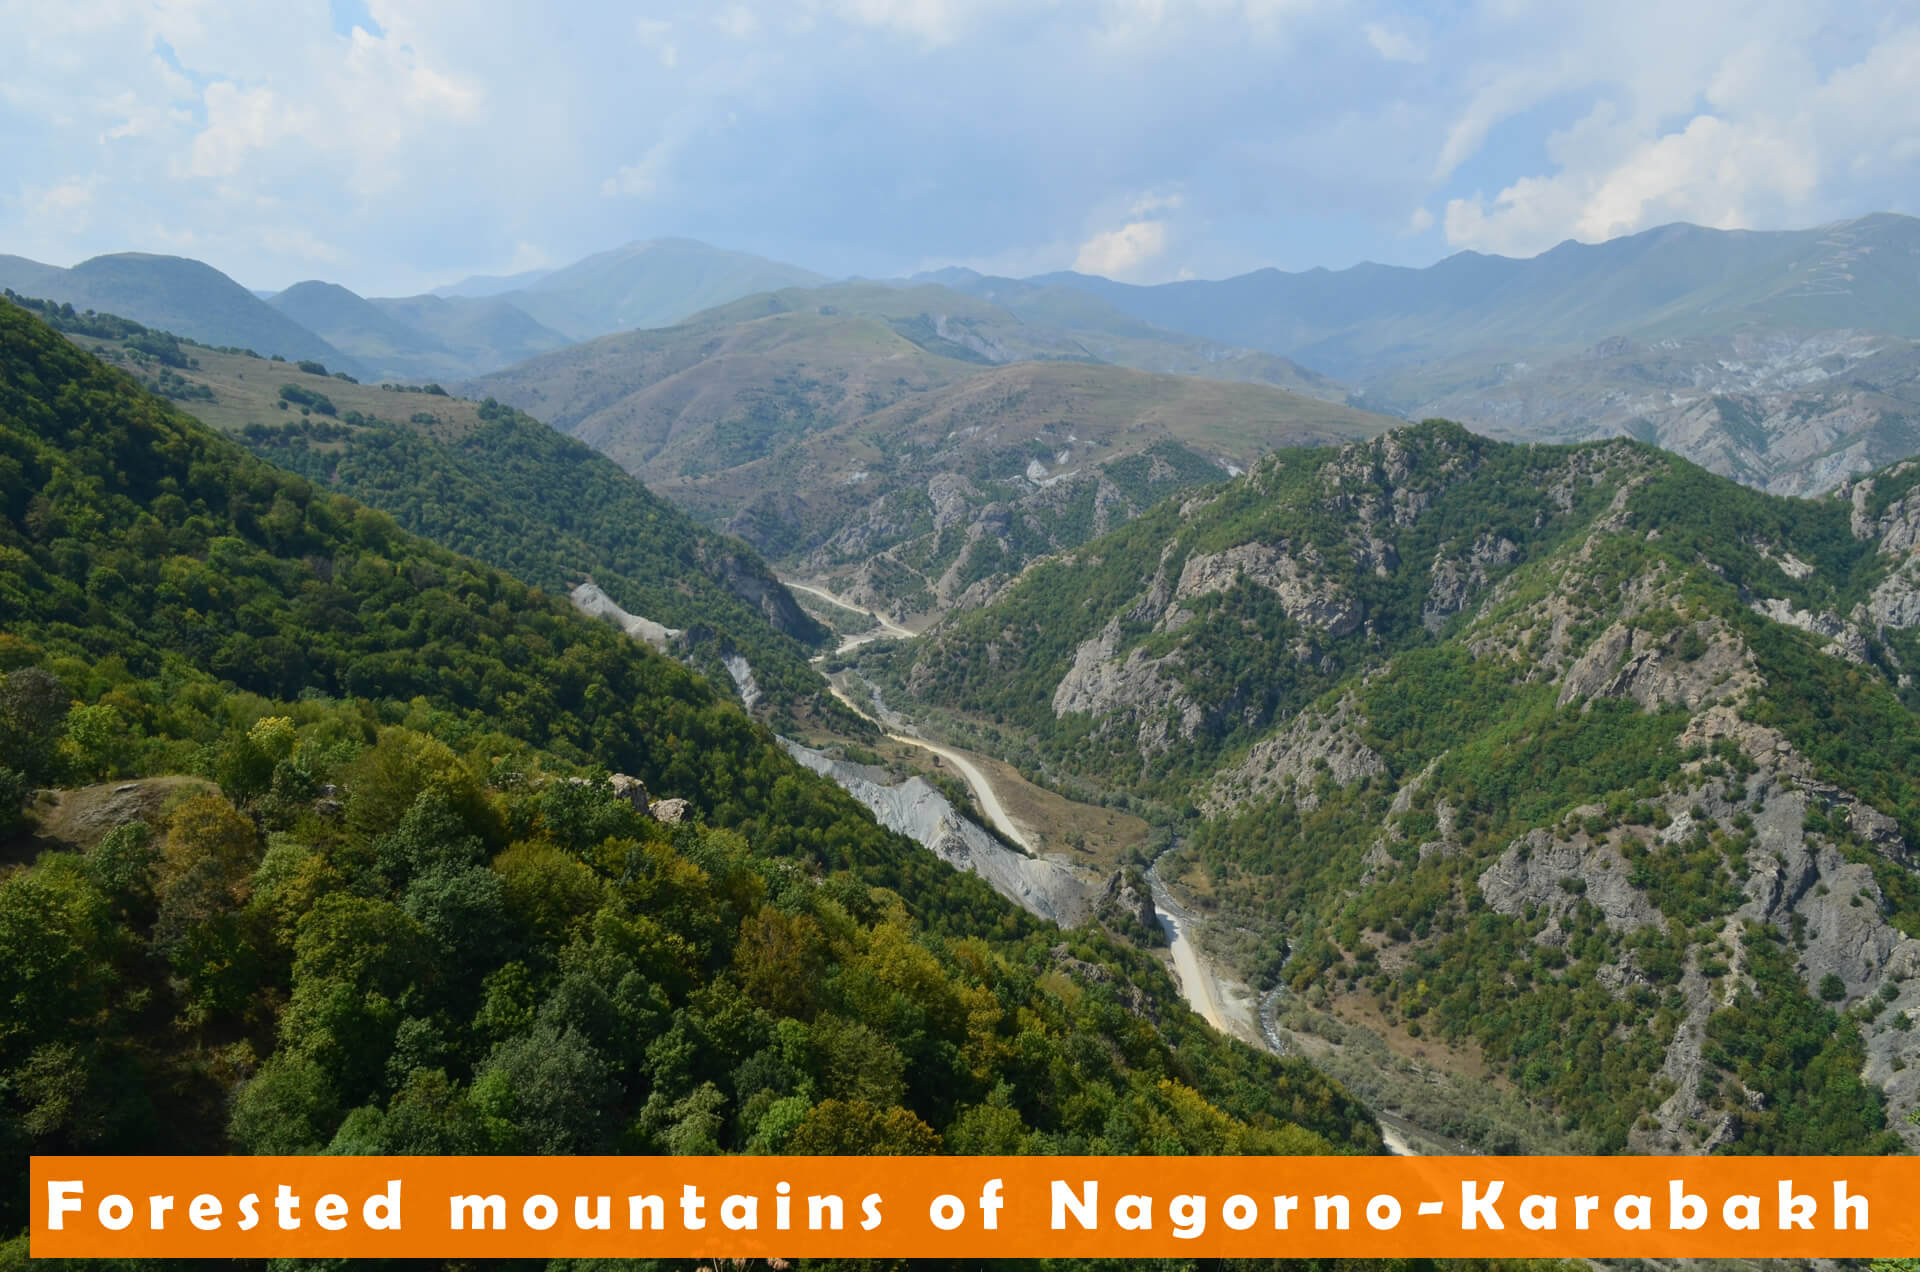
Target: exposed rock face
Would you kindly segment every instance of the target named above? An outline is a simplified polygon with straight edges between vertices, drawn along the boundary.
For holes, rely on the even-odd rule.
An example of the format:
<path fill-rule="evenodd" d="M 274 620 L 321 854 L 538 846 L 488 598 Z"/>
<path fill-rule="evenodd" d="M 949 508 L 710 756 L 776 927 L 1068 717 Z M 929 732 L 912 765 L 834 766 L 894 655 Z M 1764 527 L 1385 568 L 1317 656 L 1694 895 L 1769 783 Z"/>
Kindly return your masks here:
<path fill-rule="evenodd" d="M 1088 916 L 1099 883 L 1082 871 L 1058 861 L 1025 856 L 958 812 L 937 789 L 918 775 L 898 784 L 884 784 L 874 770 L 842 761 L 782 737 L 781 744 L 800 764 L 835 781 L 872 811 L 881 824 L 922 844 L 954 867 L 979 874 L 1000 894 L 1038 916 L 1069 926 L 1077 925 Z"/>
<path fill-rule="evenodd" d="M 1140 933 L 1164 942 L 1164 935 L 1152 897 L 1151 887 L 1144 876 L 1136 870 L 1123 870 L 1112 873 L 1093 903 L 1093 914 L 1098 921 L 1124 932 Z"/>
<path fill-rule="evenodd" d="M 1359 729 L 1365 725 L 1351 694 L 1342 698 L 1331 713 L 1301 712 L 1283 731 L 1256 744 L 1242 764 L 1220 775 L 1201 803 L 1208 815 L 1220 815 L 1241 804 L 1273 796 L 1289 799 L 1308 812 L 1319 805 L 1315 788 L 1323 778 L 1345 788 L 1364 777 L 1384 774 L 1387 769 L 1380 755 L 1360 740 Z"/>
<path fill-rule="evenodd" d="M 790 593 L 757 562 L 750 561 L 735 553 L 730 553 L 708 564 L 708 572 L 717 578 L 738 598 L 760 611 L 777 631 L 803 641 L 814 639 L 819 626 L 799 605 Z"/>
<path fill-rule="evenodd" d="M 650 796 L 643 782 L 639 779 L 626 774 L 614 774 L 610 779 L 610 784 L 616 797 L 625 801 L 642 813 L 649 812 L 651 805 Z"/>
<path fill-rule="evenodd" d="M 1365 617 L 1362 605 L 1344 594 L 1326 575 L 1324 564 L 1310 545 L 1294 552 L 1286 545 L 1247 543 L 1218 553 L 1188 557 L 1173 594 L 1175 602 L 1229 589 L 1243 579 L 1278 595 L 1289 618 L 1336 638 L 1356 631 Z"/>
<path fill-rule="evenodd" d="M 1920 345 L 1873 331 L 1832 330 L 1815 332 L 1753 331 L 1725 337 L 1647 342 L 1614 339 L 1567 358 L 1503 365 L 1493 383 L 1483 381 L 1421 404 L 1411 415 L 1451 418 L 1489 435 L 1540 441 L 1584 441 L 1629 433 L 1714 471 L 1779 494 L 1811 495 L 1907 453 Z"/>
<path fill-rule="evenodd" d="M 673 641 L 684 634 L 683 630 L 671 628 L 624 610 L 594 583 L 588 581 L 574 588 L 569 596 L 575 608 L 588 615 L 610 620 L 632 638 L 644 641 L 662 652 L 669 652 Z"/>
<path fill-rule="evenodd" d="M 1489 581 L 1489 567 L 1508 566 L 1518 558 L 1518 546 L 1508 539 L 1488 532 L 1481 535 L 1467 552 L 1459 556 L 1449 556 L 1443 551 L 1436 555 L 1431 572 L 1431 585 L 1422 613 L 1422 623 L 1428 630 L 1436 633 L 1444 627 L 1448 619 L 1463 608 L 1469 596 L 1485 588 Z"/>
<path fill-rule="evenodd" d="M 649 811 L 655 821 L 667 825 L 677 825 L 690 820 L 692 813 L 691 805 L 687 800 L 679 798 L 659 800 L 652 804 Z"/>
<path fill-rule="evenodd" d="M 1190 739 L 1205 721 L 1205 715 L 1166 670 L 1174 658 L 1153 659 L 1137 646 L 1123 660 L 1115 657 L 1122 633 L 1116 618 L 1099 635 L 1079 645 L 1073 666 L 1055 689 L 1053 708 L 1056 717 L 1074 713 L 1092 714 L 1103 719 L 1103 728 L 1116 727 L 1123 722 L 1139 729 L 1142 756 L 1164 751 L 1175 737 Z"/>
<path fill-rule="evenodd" d="M 1557 916 L 1573 908 L 1582 897 L 1600 909 L 1609 924 L 1627 931 L 1659 920 L 1659 913 L 1641 891 L 1628 882 L 1629 867 L 1613 842 L 1591 840 L 1584 832 L 1564 840 L 1543 829 L 1534 830 L 1508 847 L 1501 857 L 1479 877 L 1478 884 L 1490 907 L 1502 914 L 1517 914 L 1531 904 Z"/>
<path fill-rule="evenodd" d="M 1877 482 L 1899 479 L 1911 473 L 1916 463 L 1911 462 L 1895 465 L 1879 475 L 1843 483 L 1835 493 L 1851 505 L 1851 531 L 1857 539 L 1876 542 L 1879 551 L 1892 554 L 1910 553 L 1920 547 L 1920 486 L 1916 486 L 1894 501 L 1876 517 L 1871 514 L 1870 506 Z"/>
<path fill-rule="evenodd" d="M 1796 608 L 1789 602 L 1779 597 L 1753 601 L 1750 608 L 1770 619 L 1828 639 L 1826 652 L 1864 666 L 1869 661 L 1863 636 L 1856 625 L 1828 612 L 1816 614 L 1802 608 Z"/>
<path fill-rule="evenodd" d="M 1753 687 L 1758 682 L 1745 647 L 1717 620 L 1702 620 L 1664 636 L 1616 623 L 1608 627 L 1564 675 L 1558 702 L 1563 707 L 1582 699 L 1627 697 L 1648 711 L 1676 705 L 1696 710 L 1713 702 L 1726 700 Z"/>
<path fill-rule="evenodd" d="M 733 652 L 723 654 L 722 662 L 735 685 L 744 706 L 750 711 L 763 696 L 751 666 L 743 655 Z"/>

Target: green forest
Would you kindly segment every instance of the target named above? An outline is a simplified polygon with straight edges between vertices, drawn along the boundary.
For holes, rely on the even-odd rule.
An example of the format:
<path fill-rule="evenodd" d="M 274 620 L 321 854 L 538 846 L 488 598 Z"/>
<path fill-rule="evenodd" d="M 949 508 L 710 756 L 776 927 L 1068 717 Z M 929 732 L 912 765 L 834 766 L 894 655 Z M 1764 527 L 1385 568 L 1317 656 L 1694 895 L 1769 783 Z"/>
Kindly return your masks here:
<path fill-rule="evenodd" d="M 26 1155 L 38 1152 L 1250 1152 L 1379 1151 L 1379 1135 L 1366 1109 L 1311 1069 L 1219 1038 L 1186 1010 L 1157 962 L 1091 928 L 1067 933 L 1038 922 L 869 819 L 838 789 L 791 764 L 766 730 L 690 672 L 517 580 L 405 533 L 390 517 L 253 458 L 82 352 L 19 308 L 0 305 L 0 770 L 9 814 L 0 901 L 1 1231 L 24 1223 Z M 192 775 L 157 814 L 73 851 L 34 839 L 35 792 L 160 774 Z M 690 800 L 691 818 L 665 826 L 615 794 L 608 771 L 638 776 L 654 797 Z"/>

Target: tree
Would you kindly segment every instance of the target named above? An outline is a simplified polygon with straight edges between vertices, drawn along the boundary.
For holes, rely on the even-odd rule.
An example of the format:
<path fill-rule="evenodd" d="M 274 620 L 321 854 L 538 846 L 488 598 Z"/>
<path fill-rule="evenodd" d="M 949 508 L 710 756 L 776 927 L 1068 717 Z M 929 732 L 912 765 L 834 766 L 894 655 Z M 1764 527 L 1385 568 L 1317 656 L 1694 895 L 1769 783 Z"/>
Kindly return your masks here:
<path fill-rule="evenodd" d="M 16 670 L 0 679 L 0 766 L 20 772 L 31 785 L 42 785 L 54 780 L 58 773 L 58 745 L 64 733 L 71 698 L 58 679 L 43 668 L 30 666 Z"/>
<path fill-rule="evenodd" d="M 896 1106 L 882 1109 L 865 1101 L 828 1099 L 812 1107 L 787 1140 L 784 1151 L 796 1155 L 889 1156 L 933 1154 L 941 1150 L 940 1136 L 910 1111 Z"/>

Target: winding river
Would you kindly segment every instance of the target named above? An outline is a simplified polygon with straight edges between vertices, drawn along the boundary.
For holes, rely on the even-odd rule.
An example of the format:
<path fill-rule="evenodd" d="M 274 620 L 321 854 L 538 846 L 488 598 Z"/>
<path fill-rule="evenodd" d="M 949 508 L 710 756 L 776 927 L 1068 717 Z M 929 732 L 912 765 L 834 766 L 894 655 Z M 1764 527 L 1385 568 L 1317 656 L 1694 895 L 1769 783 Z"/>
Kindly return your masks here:
<path fill-rule="evenodd" d="M 1191 1008 L 1223 1035 L 1236 1033 L 1228 1021 L 1217 973 L 1187 934 L 1195 921 L 1190 911 L 1176 901 L 1160 879 L 1157 862 L 1147 871 L 1157 919 L 1167 936 L 1177 981 Z M 828 681 L 832 692 L 842 703 L 880 729 L 891 741 L 929 751 L 952 764 L 969 786 L 996 833 L 1031 854 L 1035 848 L 1008 814 L 989 775 L 967 755 L 952 748 L 891 730 L 835 683 Z M 910 638 L 915 634 L 872 609 L 855 603 L 816 586 L 783 579 L 785 587 L 813 595 L 842 608 L 870 616 L 878 625 L 876 629 L 842 638 L 836 652 L 844 652 L 879 638 Z M 1392 1154 L 1404 1156 L 1418 1155 L 1398 1128 L 1382 1117 L 1379 1121 L 1384 1143 Z M 1277 1039 L 1256 1028 L 1269 1050 L 1281 1052 Z"/>

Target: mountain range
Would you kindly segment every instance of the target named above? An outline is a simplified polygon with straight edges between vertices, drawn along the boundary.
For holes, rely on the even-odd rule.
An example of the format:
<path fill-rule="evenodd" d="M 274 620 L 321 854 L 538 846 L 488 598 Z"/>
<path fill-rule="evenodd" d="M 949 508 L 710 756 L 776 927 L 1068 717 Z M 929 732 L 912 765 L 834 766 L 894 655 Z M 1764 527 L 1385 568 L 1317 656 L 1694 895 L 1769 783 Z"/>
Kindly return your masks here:
<path fill-rule="evenodd" d="M 1365 435 L 1392 421 L 1267 384 L 1146 373 L 1095 360 L 1071 333 L 1030 324 L 1004 306 L 928 282 L 907 288 L 865 284 L 770 293 L 718 307 L 675 327 L 603 337 L 464 384 L 462 391 L 507 402 L 592 445 L 705 521 L 739 535 L 785 568 L 832 580 L 844 595 L 912 622 L 979 600 L 1037 556 L 1077 544 L 1179 490 L 1221 479 L 1276 446 Z M 1313 387 L 1310 375 L 1281 377 Z"/>
<path fill-rule="evenodd" d="M 1158 961 L 1092 922 L 1068 931 L 1035 919 L 875 820 L 697 675 L 519 579 L 398 528 L 393 518 L 246 453 L 12 303 L 0 307 L 0 849 L 0 1231 L 9 1263 L 25 1258 L 29 1157 L 57 1153 L 440 1154 L 1287 1153 L 1380 1152 L 1379 1128 L 1358 1100 L 1311 1068 L 1218 1035 L 1184 1009 Z"/>
<path fill-rule="evenodd" d="M 1326 1065 L 1382 1109 L 1479 1151 L 1880 1152 L 1891 1127 L 1914 1144 L 1920 1066 L 1920 886 L 1913 871 L 1920 821 L 1920 462 L 1904 461 L 1814 501 L 1763 496 L 1636 441 L 1555 447 L 1503 445 L 1436 421 L 1334 449 L 1277 451 L 1236 481 L 1157 506 L 1105 537 L 1036 564 L 987 606 L 953 616 L 916 642 L 861 652 L 856 669 L 890 705 L 1084 800 L 1174 817 L 1157 873 L 1201 915 L 1215 950 L 1255 991 L 1246 1027 Z"/>
<path fill-rule="evenodd" d="M 1919 1095 L 1920 784 L 1920 490 L 1913 339 L 1899 285 L 1912 222 L 1885 216 L 1799 235 L 1728 235 L 1686 227 L 1536 258 L 1135 288 L 1072 276 L 776 283 L 781 267 L 675 240 L 473 294 L 372 301 L 316 281 L 261 300 L 190 262 L 7 268 L 45 291 L 73 275 L 186 281 L 234 314 L 319 329 L 338 358 L 279 359 L 59 301 L 3 306 L 0 587 L 14 616 L 0 645 L 0 762 L 10 834 L 32 815 L 63 836 L 46 862 L 0 879 L 0 901 L 111 915 L 112 941 L 0 960 L 82 979 L 27 988 L 39 1034 L 0 1033 L 0 1090 L 53 1145 L 154 1143 L 108 1090 L 193 1090 L 198 1146 L 397 1151 L 417 1105 L 447 1109 L 466 1152 L 582 1142 L 633 1150 L 912 1145 L 1138 1148 L 1155 1116 L 1215 1127 L 1214 1147 L 1376 1142 L 1344 1086 L 1433 1145 L 1474 1151 L 1872 1153 L 1911 1147 Z M 958 1023 L 986 972 L 917 932 L 990 942 L 1097 995 L 1111 1099 L 1033 1072 Z M 1158 914 L 1177 913 L 1183 988 L 1197 1005 L 1193 942 L 1229 983 L 1208 1018 L 1315 1067 L 1209 1041 L 1188 1066 L 1151 945 Z M 148 853 L 80 813 L 125 778 L 166 779 L 210 798 Z M 58 1001 L 93 1002 L 108 949 L 144 951 L 134 981 L 173 1017 L 163 1045 L 131 1004 L 97 1046 Z M 532 357 L 444 384 L 355 384 L 360 354 L 448 367 L 519 340 Z M 383 942 L 433 973 L 412 987 L 337 983 L 337 942 Z M 634 916 L 671 895 L 674 954 L 632 962 Z M 587 312 L 652 322 L 678 297 L 716 302 L 650 327 L 573 340 Z M 1496 431 L 1362 410 L 1392 389 Z M 1089 1029 L 1071 1007 L 1000 985 L 1065 1038 Z M 801 769 L 827 775 L 933 852 L 912 849 Z M 519 1080 L 572 1093 L 543 1112 L 495 1098 Z M 1294 361 L 1281 336 L 1347 363 L 1344 384 Z M 478 914 L 514 944 L 481 954 L 456 939 Z M 924 996 L 900 1017 L 874 950 Z M 566 1120 L 581 1105 L 619 1108 L 624 1130 Z M 208 1068 L 204 1029 L 250 1041 Z M 972 863 L 1001 893 L 955 878 L 940 862 Z M 770 1016 L 733 1033 L 737 993 Z M 965 819 L 976 798 L 1007 842 Z M 749 1067 L 779 1037 L 783 1070 Z"/>

